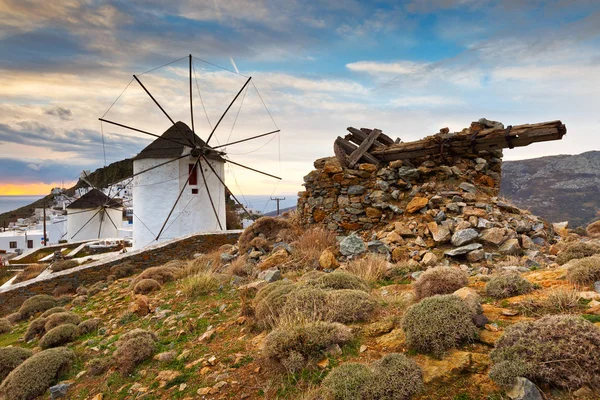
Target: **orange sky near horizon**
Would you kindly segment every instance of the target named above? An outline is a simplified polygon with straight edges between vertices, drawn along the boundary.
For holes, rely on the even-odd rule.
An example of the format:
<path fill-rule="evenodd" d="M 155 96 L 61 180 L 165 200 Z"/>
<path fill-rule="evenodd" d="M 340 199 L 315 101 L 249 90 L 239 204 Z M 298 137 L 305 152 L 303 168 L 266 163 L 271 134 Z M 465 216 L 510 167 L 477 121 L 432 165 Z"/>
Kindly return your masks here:
<path fill-rule="evenodd" d="M 62 182 L 44 183 L 40 182 L 38 183 L 32 183 L 22 184 L 18 183 L 10 184 L 0 184 L 0 196 L 18 196 L 37 195 L 44 196 L 50 193 L 53 188 L 62 186 Z M 77 182 L 75 181 L 71 182 L 65 182 L 65 187 L 71 187 Z"/>

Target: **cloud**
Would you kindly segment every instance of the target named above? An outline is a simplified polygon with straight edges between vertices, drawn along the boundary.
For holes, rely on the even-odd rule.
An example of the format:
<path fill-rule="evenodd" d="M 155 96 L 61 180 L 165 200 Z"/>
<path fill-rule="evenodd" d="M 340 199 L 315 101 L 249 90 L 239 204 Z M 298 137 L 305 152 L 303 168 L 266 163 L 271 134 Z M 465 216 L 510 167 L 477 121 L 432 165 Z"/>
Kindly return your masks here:
<path fill-rule="evenodd" d="M 391 100 L 390 104 L 395 107 L 430 107 L 453 106 L 461 106 L 466 103 L 460 99 L 450 97 L 436 96 L 404 96 Z"/>
<path fill-rule="evenodd" d="M 388 75 L 410 75 L 423 72 L 428 64 L 426 63 L 420 63 L 409 61 L 388 62 L 366 61 L 358 61 L 346 64 L 346 68 L 352 71 L 358 72 L 362 72 L 373 75 L 379 75 L 383 74 Z"/>
<path fill-rule="evenodd" d="M 61 107 L 55 107 L 46 111 L 46 114 L 50 115 L 55 116 L 62 120 L 71 120 L 72 118 L 72 110 Z"/>
<path fill-rule="evenodd" d="M 32 170 L 36 171 L 40 171 L 42 167 L 40 164 L 36 164 L 30 163 L 32 164 L 27 164 L 27 167 Z"/>

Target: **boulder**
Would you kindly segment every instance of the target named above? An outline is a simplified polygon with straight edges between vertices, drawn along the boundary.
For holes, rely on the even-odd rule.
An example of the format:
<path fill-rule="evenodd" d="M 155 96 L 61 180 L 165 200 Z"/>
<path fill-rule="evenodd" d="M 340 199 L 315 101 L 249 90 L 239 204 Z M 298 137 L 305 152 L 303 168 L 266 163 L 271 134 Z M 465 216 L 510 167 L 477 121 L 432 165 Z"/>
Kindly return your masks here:
<path fill-rule="evenodd" d="M 472 242 L 478 238 L 479 234 L 475 229 L 470 228 L 458 231 L 457 231 L 452 235 L 451 242 L 455 247 L 459 247 L 467 244 Z"/>
<path fill-rule="evenodd" d="M 459 188 L 467 193 L 476 194 L 477 190 L 476 186 L 472 184 L 467 182 L 464 182 L 459 185 Z"/>
<path fill-rule="evenodd" d="M 335 256 L 331 250 L 327 249 L 324 249 L 319 258 L 319 265 L 320 265 L 322 269 L 333 269 L 338 268 L 339 264 Z"/>
<path fill-rule="evenodd" d="M 427 252 L 423 257 L 421 263 L 425 266 L 434 266 L 437 264 L 438 260 L 437 256 L 434 254 L 430 252 Z"/>
<path fill-rule="evenodd" d="M 478 243 L 472 243 L 465 246 L 459 247 L 458 247 L 454 249 L 446 251 L 444 254 L 451 257 L 463 255 L 475 250 L 481 249 L 482 245 Z"/>
<path fill-rule="evenodd" d="M 340 252 L 345 256 L 349 256 L 358 255 L 363 253 L 367 251 L 367 247 L 364 241 L 357 235 L 354 233 L 344 238 L 340 243 Z"/>
<path fill-rule="evenodd" d="M 527 379 L 523 377 L 517 377 L 514 386 L 507 390 L 506 391 L 507 396 L 514 400 L 543 400 L 543 398 L 536 386 L 532 382 Z"/>
<path fill-rule="evenodd" d="M 289 254 L 285 248 L 279 248 L 265 259 L 258 264 L 258 268 L 263 271 L 274 268 L 286 262 L 289 258 Z"/>
<path fill-rule="evenodd" d="M 499 246 L 505 241 L 506 230 L 502 228 L 489 228 L 482 231 L 481 236 L 481 241 Z"/>
<path fill-rule="evenodd" d="M 594 238 L 600 238 L 600 220 L 597 221 L 592 223 L 588 225 L 586 229 L 586 233 L 589 237 Z"/>
<path fill-rule="evenodd" d="M 273 268 L 261 272 L 260 274 L 259 272 L 258 278 L 270 283 L 282 279 L 282 275 L 279 269 L 275 268 Z"/>
<path fill-rule="evenodd" d="M 430 232 L 435 242 L 439 244 L 447 242 L 451 237 L 449 229 L 443 225 L 439 225 L 435 222 L 429 222 L 427 225 Z"/>
<path fill-rule="evenodd" d="M 409 213 L 414 213 L 420 210 L 428 205 L 428 199 L 423 197 L 415 197 L 407 204 L 406 208 L 406 212 Z"/>
<path fill-rule="evenodd" d="M 517 255 L 521 253 L 522 249 L 519 243 L 518 239 L 514 238 L 513 239 L 509 239 L 504 242 L 499 248 L 499 252 L 506 255 Z"/>

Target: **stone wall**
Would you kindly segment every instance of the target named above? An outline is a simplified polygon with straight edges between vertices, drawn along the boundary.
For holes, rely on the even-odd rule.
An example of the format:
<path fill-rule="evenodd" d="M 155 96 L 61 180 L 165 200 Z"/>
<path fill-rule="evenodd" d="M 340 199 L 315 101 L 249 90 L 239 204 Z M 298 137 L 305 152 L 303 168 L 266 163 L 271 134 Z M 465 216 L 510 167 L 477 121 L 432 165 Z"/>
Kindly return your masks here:
<path fill-rule="evenodd" d="M 212 251 L 225 244 L 235 244 L 242 230 L 211 233 L 203 233 L 190 235 L 174 240 L 127 253 L 107 259 L 84 265 L 68 270 L 53 273 L 42 278 L 36 278 L 29 281 L 16 284 L 0 290 L 0 314 L 5 315 L 15 311 L 25 299 L 38 294 L 51 294 L 57 289 L 68 292 L 73 290 L 82 285 L 89 285 L 106 279 L 110 272 L 110 268 L 115 265 L 127 262 L 132 263 L 140 270 L 160 265 L 175 259 L 191 259 L 195 253 L 204 253 Z"/>
<path fill-rule="evenodd" d="M 498 195 L 501 178 L 502 150 L 492 152 L 482 151 L 476 154 L 466 154 L 461 157 L 425 157 L 415 160 L 398 160 L 378 167 L 373 164 L 358 164 L 356 169 L 342 168 L 337 158 L 326 158 L 315 161 L 315 169 L 304 177 L 305 191 L 299 193 L 298 212 L 303 224 L 322 224 L 330 230 L 342 233 L 371 230 L 398 218 L 405 212 L 409 203 L 416 198 L 427 203 L 432 197 L 441 193 L 456 191 L 464 192 L 460 187 L 466 188 L 470 185 L 475 185 L 491 197 Z"/>

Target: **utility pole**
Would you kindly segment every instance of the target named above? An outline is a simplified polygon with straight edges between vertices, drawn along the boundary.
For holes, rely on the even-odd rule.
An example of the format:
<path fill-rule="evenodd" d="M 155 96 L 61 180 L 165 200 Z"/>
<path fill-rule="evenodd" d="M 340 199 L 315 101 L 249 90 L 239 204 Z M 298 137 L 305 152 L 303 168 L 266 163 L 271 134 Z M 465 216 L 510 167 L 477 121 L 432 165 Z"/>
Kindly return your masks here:
<path fill-rule="evenodd" d="M 44 247 L 47 246 L 46 226 L 46 203 L 44 200 L 43 207 L 43 233 Z"/>
<path fill-rule="evenodd" d="M 277 216 L 281 215 L 280 214 L 280 201 L 285 200 L 285 197 L 280 198 L 276 197 L 275 198 L 271 197 L 270 199 L 274 201 L 276 201 L 277 207 Z"/>

